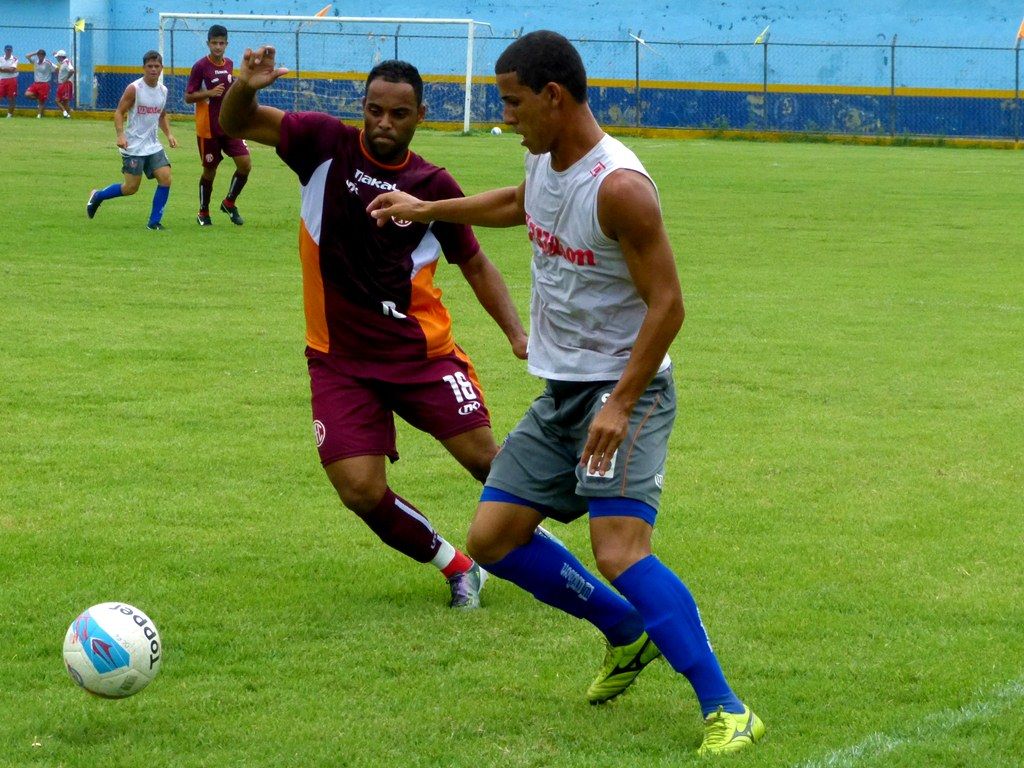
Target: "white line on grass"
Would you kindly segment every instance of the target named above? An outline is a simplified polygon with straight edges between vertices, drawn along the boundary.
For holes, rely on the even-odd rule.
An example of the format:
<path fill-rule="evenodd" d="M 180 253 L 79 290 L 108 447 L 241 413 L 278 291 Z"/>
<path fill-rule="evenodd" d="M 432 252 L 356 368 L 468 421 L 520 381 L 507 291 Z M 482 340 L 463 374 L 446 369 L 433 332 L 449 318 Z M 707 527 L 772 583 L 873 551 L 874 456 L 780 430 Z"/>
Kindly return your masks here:
<path fill-rule="evenodd" d="M 828 753 L 824 757 L 804 762 L 800 768 L 848 768 L 856 765 L 861 761 L 879 757 L 891 753 L 904 746 L 927 743 L 956 727 L 978 720 L 991 718 L 1024 699 L 1024 680 L 1014 680 L 991 692 L 984 700 L 976 701 L 958 708 L 942 710 L 922 718 L 916 727 L 906 732 L 889 734 L 883 733 L 873 733 L 858 744 Z"/>

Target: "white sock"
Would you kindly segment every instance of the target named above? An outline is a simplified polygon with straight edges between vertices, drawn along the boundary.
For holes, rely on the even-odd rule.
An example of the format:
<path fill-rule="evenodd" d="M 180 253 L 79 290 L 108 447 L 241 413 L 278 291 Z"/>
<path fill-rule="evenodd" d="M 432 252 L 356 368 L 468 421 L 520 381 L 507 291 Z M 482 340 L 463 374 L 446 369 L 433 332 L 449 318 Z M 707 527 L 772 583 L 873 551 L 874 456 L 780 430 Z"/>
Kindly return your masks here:
<path fill-rule="evenodd" d="M 441 571 L 448 566 L 455 557 L 456 551 L 454 547 L 450 543 L 441 538 L 441 545 L 437 553 L 430 562 Z"/>

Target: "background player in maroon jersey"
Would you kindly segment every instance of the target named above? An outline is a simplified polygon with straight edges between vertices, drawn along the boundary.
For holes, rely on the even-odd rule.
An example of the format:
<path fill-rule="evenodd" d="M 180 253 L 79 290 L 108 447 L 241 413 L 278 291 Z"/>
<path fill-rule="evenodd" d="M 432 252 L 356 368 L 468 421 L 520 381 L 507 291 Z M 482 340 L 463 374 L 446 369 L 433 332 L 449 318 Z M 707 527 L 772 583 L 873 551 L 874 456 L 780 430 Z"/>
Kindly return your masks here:
<path fill-rule="evenodd" d="M 451 175 L 408 150 L 416 128 L 425 115 L 420 74 L 408 63 L 388 60 L 368 73 L 362 131 L 323 113 L 290 113 L 257 104 L 256 94 L 287 71 L 276 67 L 274 49 L 268 46 L 248 51 L 221 108 L 220 121 L 227 134 L 271 145 L 301 180 L 300 258 L 302 262 L 314 428 L 322 464 L 345 506 L 357 514 L 387 544 L 417 561 L 434 563 L 449 580 L 452 607 L 476 608 L 486 572 L 437 534 L 425 516 L 387 486 L 386 457 L 396 461 L 394 414 L 436 438 L 478 481 L 484 482 L 497 449 L 472 365 L 451 336 L 451 319 L 431 278 L 441 256 L 459 266 L 482 305 L 504 331 L 516 356 L 525 359 L 527 338 L 501 276 L 481 250 L 469 226 L 393 221 L 380 228 L 365 209 L 381 190 L 400 189 L 434 200 L 463 195 Z"/>
<path fill-rule="evenodd" d="M 191 70 L 184 98 L 186 103 L 196 105 L 195 117 L 198 148 L 203 169 L 199 186 L 199 209 L 196 222 L 201 226 L 212 226 L 209 208 L 216 172 L 224 154 L 232 157 L 236 166 L 227 194 L 220 205 L 220 210 L 229 215 L 232 222 L 238 226 L 244 223 L 235 202 L 244 187 L 251 169 L 251 157 L 244 140 L 228 137 L 220 127 L 219 117 L 223 96 L 232 81 L 233 62 L 225 56 L 229 33 L 223 25 L 216 24 L 209 27 L 207 43 L 210 53 L 196 62 Z"/>

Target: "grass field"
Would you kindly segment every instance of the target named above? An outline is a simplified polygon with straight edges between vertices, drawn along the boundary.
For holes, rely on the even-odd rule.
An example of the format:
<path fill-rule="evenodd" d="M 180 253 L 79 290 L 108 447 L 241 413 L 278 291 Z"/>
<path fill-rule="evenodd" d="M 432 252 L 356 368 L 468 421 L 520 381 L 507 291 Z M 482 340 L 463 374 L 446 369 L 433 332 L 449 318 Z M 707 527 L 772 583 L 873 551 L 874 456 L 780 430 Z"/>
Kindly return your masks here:
<path fill-rule="evenodd" d="M 0 766 L 327 766 L 578 767 L 694 765 L 702 727 L 692 690 L 663 663 L 653 665 L 622 700 L 594 709 L 582 697 L 603 652 L 596 632 L 494 579 L 480 611 L 458 615 L 445 608 L 446 587 L 436 572 L 390 553 L 338 502 L 318 464 L 309 422 L 298 258 L 296 180 L 270 149 L 254 148 L 254 173 L 239 203 L 248 223 L 235 229 L 221 213 L 208 231 L 194 224 L 198 164 L 190 124 L 175 124 L 174 184 L 162 234 L 145 230 L 153 182 L 132 198 L 106 202 L 92 222 L 83 213 L 87 192 L 121 177 L 109 122 L 0 120 L 0 166 L 5 204 L 0 233 Z M 680 405 L 654 547 L 693 589 L 727 676 L 770 728 L 763 747 L 722 762 L 739 767 L 1020 766 L 1024 752 L 1024 544 L 1024 267 L 1019 229 L 1024 155 L 1006 151 L 630 140 L 658 181 L 687 299 L 688 319 L 673 349 Z M 156 620 L 166 645 L 163 672 L 143 694 L 117 703 L 92 699 L 69 682 L 59 655 L 66 626 L 84 607 L 108 599 L 135 603 Z M 438 270 L 459 338 L 477 363 L 501 437 L 539 390 L 452 267 Z M 461 545 L 478 490 L 432 440 L 403 428 L 391 483 Z M 469 193 L 520 180 L 522 154 L 515 138 L 422 132 L 413 147 L 453 171 Z M 478 233 L 526 313 L 529 274 L 525 234 L 512 230 Z M 585 524 L 552 528 L 590 565 Z M 214 195 L 223 195 L 231 172 L 224 165 Z"/>

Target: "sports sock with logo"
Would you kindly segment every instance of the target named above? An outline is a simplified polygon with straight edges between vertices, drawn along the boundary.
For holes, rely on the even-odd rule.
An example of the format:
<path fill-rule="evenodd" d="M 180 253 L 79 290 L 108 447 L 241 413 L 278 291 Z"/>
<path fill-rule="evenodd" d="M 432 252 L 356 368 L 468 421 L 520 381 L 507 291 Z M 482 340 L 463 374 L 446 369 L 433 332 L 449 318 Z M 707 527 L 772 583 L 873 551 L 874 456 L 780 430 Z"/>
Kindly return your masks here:
<path fill-rule="evenodd" d="M 158 185 L 154 193 L 149 221 L 150 226 L 159 223 L 162 217 L 165 206 L 169 196 L 169 186 Z"/>
<path fill-rule="evenodd" d="M 604 633 L 612 645 L 622 645 L 635 641 L 643 629 L 643 622 L 636 609 L 586 569 L 571 552 L 554 539 L 536 533 L 528 543 L 513 550 L 496 563 L 482 565 L 491 573 L 516 584 L 541 601 L 575 617 L 587 620 Z"/>
<path fill-rule="evenodd" d="M 647 632 L 672 667 L 686 677 L 693 687 L 705 717 L 721 705 L 729 713 L 741 713 L 745 709 L 728 684 L 712 649 L 695 601 L 688 589 L 675 573 L 661 563 L 653 554 L 634 564 L 615 579 L 612 584 L 635 606 L 642 616 Z"/>
<path fill-rule="evenodd" d="M 97 191 L 95 198 L 102 201 L 119 197 L 123 195 L 121 182 L 117 182 L 103 189 Z"/>
<path fill-rule="evenodd" d="M 428 563 L 437 555 L 443 541 L 423 514 L 408 502 L 395 494 L 389 487 L 382 498 L 373 510 L 360 516 L 377 536 L 387 545 L 421 563 Z"/>
<path fill-rule="evenodd" d="M 233 204 L 240 194 L 246 183 L 249 175 L 242 175 L 235 171 L 230 183 L 228 193 L 225 199 L 226 202 Z"/>
<path fill-rule="evenodd" d="M 201 176 L 199 180 L 199 212 L 205 215 L 209 213 L 210 200 L 212 196 L 213 184 L 213 180 L 207 180 Z"/>

